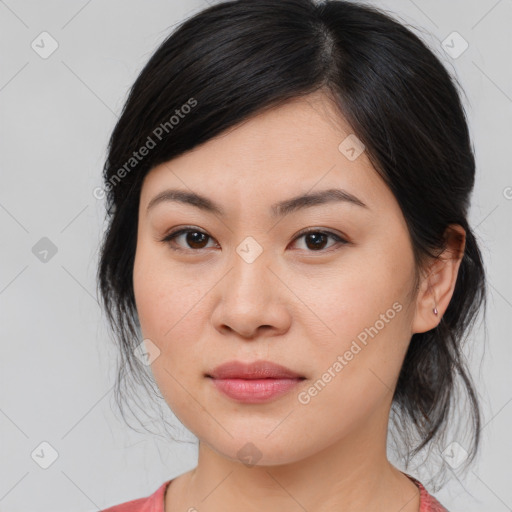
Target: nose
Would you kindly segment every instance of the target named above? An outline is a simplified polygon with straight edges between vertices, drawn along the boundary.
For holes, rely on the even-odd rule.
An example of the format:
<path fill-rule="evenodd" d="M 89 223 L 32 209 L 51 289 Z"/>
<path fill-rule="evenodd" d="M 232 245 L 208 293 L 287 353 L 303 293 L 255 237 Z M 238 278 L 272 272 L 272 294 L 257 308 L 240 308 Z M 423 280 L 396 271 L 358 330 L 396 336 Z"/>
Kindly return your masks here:
<path fill-rule="evenodd" d="M 253 261 L 246 259 L 235 252 L 228 273 L 214 289 L 216 294 L 214 310 L 212 314 L 212 322 L 215 328 L 223 334 L 233 332 L 246 339 L 252 339 L 262 336 L 275 336 L 281 334 L 289 329 L 291 317 L 286 296 L 290 293 L 287 288 L 280 280 L 270 257 L 264 251 Z"/>

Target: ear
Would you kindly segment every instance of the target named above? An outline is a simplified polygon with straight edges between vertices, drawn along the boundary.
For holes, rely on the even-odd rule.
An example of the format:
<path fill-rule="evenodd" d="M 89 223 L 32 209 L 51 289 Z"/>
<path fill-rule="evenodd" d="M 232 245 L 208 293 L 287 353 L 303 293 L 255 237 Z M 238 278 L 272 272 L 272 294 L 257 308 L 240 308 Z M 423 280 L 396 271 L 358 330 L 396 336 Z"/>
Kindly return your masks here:
<path fill-rule="evenodd" d="M 435 328 L 448 307 L 453 294 L 461 261 L 464 254 L 466 234 L 464 228 L 457 224 L 450 224 L 445 231 L 445 248 L 423 273 L 419 287 L 416 302 L 416 308 L 411 328 L 411 334 L 425 332 Z M 432 310 L 437 307 L 438 312 L 436 316 Z"/>

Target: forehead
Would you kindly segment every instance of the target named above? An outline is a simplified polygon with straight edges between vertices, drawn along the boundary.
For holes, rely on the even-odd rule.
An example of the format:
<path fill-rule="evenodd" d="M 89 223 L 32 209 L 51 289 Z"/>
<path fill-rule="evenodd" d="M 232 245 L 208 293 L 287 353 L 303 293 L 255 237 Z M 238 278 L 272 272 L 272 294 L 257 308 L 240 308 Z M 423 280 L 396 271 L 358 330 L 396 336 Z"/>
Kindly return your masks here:
<path fill-rule="evenodd" d="M 366 204 L 385 198 L 387 188 L 372 166 L 364 150 L 355 160 L 349 159 L 339 146 L 348 138 L 354 137 L 350 126 L 336 109 L 329 98 L 320 92 L 291 100 L 284 104 L 257 114 L 220 134 L 190 151 L 152 169 L 144 180 L 140 205 L 148 204 L 152 197 L 166 188 L 179 188 L 215 198 L 215 203 L 228 204 L 235 202 L 259 201 L 270 204 L 297 194 L 334 187 L 345 189 L 361 198 Z"/>

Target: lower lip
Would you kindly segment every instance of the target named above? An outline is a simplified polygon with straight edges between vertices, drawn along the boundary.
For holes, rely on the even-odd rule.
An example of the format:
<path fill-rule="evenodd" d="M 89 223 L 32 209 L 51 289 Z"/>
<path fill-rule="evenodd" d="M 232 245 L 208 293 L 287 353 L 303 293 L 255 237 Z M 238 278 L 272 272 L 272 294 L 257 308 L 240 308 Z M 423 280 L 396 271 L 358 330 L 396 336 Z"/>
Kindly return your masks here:
<path fill-rule="evenodd" d="M 262 403 L 281 396 L 287 393 L 297 385 L 303 379 L 294 379 L 290 378 L 274 379 L 269 378 L 263 379 L 216 379 L 210 378 L 217 389 L 229 397 L 247 403 Z"/>

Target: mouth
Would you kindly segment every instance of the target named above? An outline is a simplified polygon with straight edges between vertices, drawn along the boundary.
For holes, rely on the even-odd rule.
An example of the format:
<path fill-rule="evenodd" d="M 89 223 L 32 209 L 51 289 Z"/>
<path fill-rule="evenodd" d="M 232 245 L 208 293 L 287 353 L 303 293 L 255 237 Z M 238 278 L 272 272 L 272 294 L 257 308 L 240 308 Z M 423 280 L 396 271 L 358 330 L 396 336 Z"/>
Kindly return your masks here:
<path fill-rule="evenodd" d="M 204 376 L 211 380 L 217 390 L 230 398 L 240 402 L 249 403 L 262 403 L 283 396 L 307 378 L 281 365 L 267 361 L 257 361 L 249 364 L 237 361 L 230 361 L 219 366 Z"/>

